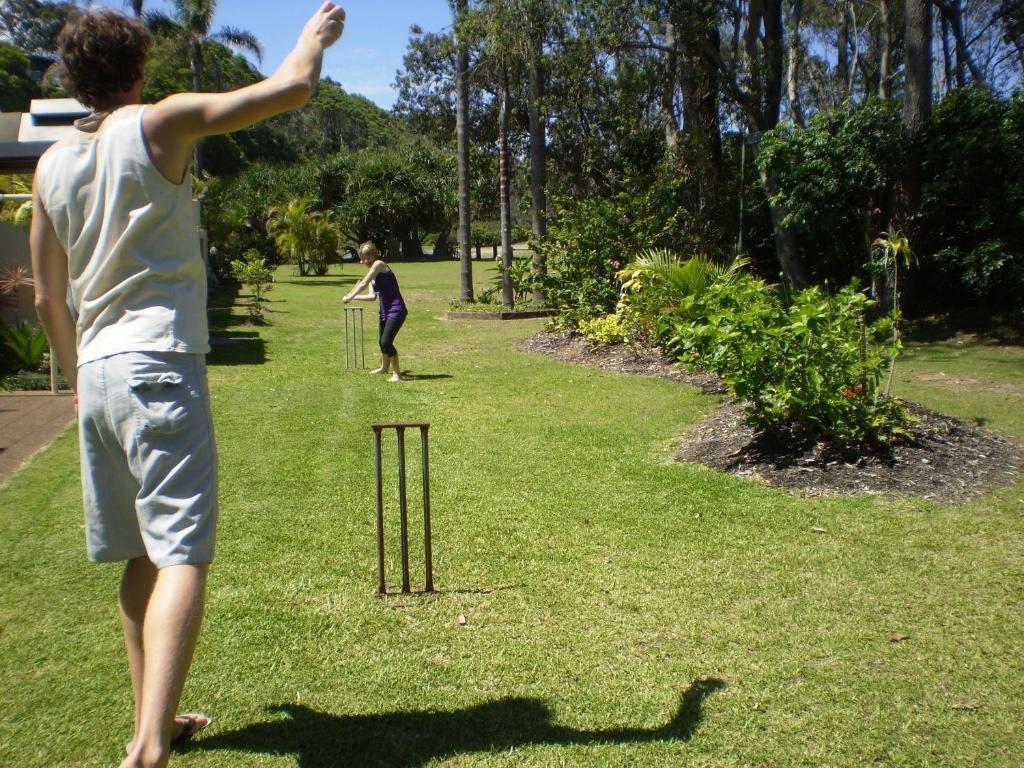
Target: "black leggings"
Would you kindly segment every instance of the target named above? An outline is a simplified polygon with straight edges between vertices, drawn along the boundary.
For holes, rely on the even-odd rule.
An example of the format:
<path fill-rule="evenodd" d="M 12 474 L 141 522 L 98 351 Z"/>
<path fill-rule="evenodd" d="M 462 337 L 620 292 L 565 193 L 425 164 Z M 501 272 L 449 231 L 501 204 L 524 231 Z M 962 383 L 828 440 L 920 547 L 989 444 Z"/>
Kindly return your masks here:
<path fill-rule="evenodd" d="M 404 314 L 397 318 L 380 321 L 379 330 L 380 339 L 379 343 L 382 354 L 390 356 L 395 356 L 398 354 L 393 342 L 404 322 L 407 315 Z"/>

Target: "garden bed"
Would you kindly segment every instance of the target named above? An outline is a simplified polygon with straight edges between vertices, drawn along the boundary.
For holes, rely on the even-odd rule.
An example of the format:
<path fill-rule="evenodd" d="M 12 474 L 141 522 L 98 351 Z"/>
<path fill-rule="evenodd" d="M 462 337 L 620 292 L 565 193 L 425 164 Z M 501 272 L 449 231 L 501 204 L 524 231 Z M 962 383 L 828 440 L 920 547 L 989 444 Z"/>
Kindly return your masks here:
<path fill-rule="evenodd" d="M 1014 481 L 1024 467 L 1024 447 L 1002 436 L 965 421 L 934 412 L 914 403 L 908 403 L 913 440 L 887 449 L 853 449 L 839 452 L 824 445 L 770 444 L 744 423 L 741 403 L 726 401 L 685 433 L 675 454 L 678 461 L 697 463 L 740 476 L 760 479 L 771 485 L 813 495 L 878 493 L 899 496 L 914 496 L 947 503 L 963 502 Z M 626 345 L 594 345 L 578 334 L 538 333 L 525 341 L 522 349 L 557 359 L 630 374 L 655 376 L 695 386 L 709 393 L 726 393 L 725 387 L 716 377 L 700 372 L 688 373 L 658 352 Z"/>
<path fill-rule="evenodd" d="M 451 310 L 446 313 L 447 319 L 468 319 L 501 320 L 527 319 L 551 317 L 557 314 L 557 310 L 525 310 L 521 311 L 511 310 L 487 311 L 461 310 Z"/>

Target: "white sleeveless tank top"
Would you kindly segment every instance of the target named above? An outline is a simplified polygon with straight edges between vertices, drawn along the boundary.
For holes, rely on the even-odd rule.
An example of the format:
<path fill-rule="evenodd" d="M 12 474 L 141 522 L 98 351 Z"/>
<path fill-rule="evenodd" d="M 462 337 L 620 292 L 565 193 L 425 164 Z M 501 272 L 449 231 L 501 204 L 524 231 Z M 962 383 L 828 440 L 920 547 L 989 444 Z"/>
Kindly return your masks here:
<path fill-rule="evenodd" d="M 198 237 L 198 205 L 193 201 L 190 173 L 180 185 L 170 182 L 154 167 L 142 129 L 143 105 L 124 106 L 108 115 L 96 114 L 77 121 L 73 135 L 54 144 L 38 161 L 37 182 L 41 200 L 69 259 L 70 304 L 76 318 L 79 365 L 114 354 L 135 351 L 167 351 L 202 353 L 209 351 L 206 305 L 206 274 Z"/>

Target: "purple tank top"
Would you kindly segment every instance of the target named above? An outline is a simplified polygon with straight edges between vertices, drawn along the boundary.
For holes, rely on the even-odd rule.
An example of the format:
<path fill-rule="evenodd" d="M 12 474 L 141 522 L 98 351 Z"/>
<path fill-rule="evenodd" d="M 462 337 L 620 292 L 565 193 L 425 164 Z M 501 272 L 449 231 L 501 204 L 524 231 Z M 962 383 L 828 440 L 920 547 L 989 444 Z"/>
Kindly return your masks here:
<path fill-rule="evenodd" d="M 388 320 L 400 318 L 407 313 L 407 308 L 399 290 L 397 279 L 393 271 L 389 269 L 377 276 L 373 282 L 374 290 L 379 296 L 380 304 L 380 320 Z"/>

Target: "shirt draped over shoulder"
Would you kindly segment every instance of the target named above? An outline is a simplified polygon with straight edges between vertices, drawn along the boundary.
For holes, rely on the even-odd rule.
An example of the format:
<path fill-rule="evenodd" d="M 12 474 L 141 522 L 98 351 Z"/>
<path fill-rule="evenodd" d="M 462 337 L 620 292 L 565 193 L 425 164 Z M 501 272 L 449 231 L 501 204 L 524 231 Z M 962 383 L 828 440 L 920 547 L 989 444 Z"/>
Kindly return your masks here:
<path fill-rule="evenodd" d="M 209 351 L 206 305 L 206 273 L 198 237 L 198 205 L 193 199 L 190 173 L 179 185 L 168 180 L 154 167 L 142 129 L 143 106 L 135 105 L 81 119 L 72 135 L 50 147 L 39 161 L 36 184 L 43 204 L 69 260 L 69 304 L 76 319 L 79 365 L 117 353 L 136 351 L 166 351 L 201 353 Z"/>

